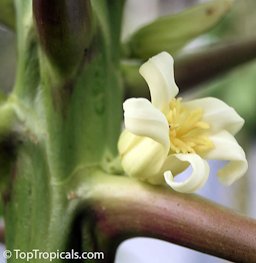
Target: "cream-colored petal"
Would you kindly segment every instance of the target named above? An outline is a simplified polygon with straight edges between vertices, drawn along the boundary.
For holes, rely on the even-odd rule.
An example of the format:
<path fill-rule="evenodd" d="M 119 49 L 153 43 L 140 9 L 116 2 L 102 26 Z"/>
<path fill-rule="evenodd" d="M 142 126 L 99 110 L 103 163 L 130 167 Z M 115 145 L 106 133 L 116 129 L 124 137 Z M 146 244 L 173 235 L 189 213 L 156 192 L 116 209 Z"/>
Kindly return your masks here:
<path fill-rule="evenodd" d="M 168 149 L 166 150 L 163 145 L 149 138 L 145 137 L 140 137 L 133 134 L 126 130 L 124 130 L 121 135 L 118 144 L 118 148 L 121 159 L 122 166 L 127 175 L 145 181 L 149 182 L 153 184 L 161 184 L 163 181 L 163 177 L 161 173 L 160 175 L 160 170 L 166 158 L 168 153 Z"/>
<path fill-rule="evenodd" d="M 185 162 L 189 162 L 193 170 L 191 174 L 187 179 L 182 182 L 176 182 L 174 181 L 174 177 L 171 171 L 165 171 L 164 176 L 166 183 L 173 189 L 178 192 L 186 193 L 190 193 L 194 192 L 203 186 L 207 180 L 209 175 L 209 166 L 207 162 L 208 161 L 203 160 L 199 155 L 195 154 L 175 154 L 175 157 L 180 160 Z M 171 164 L 170 162 L 170 166 L 171 168 Z"/>
<path fill-rule="evenodd" d="M 221 182 L 226 185 L 230 185 L 244 175 L 248 169 L 248 165 L 245 154 L 243 150 L 232 135 L 226 131 L 222 131 L 209 137 L 209 139 L 214 143 L 214 148 L 209 152 L 205 156 L 205 158 L 210 159 L 221 160 L 225 160 L 229 161 L 225 167 L 218 171 L 218 176 Z"/>
<path fill-rule="evenodd" d="M 168 122 L 166 118 L 163 113 L 152 105 L 147 99 L 141 98 L 132 98 L 125 101 L 123 105 L 124 111 L 124 118 L 125 128 L 136 135 L 143 136 L 151 138 L 164 146 L 164 147 L 169 148 L 169 127 Z"/>
<path fill-rule="evenodd" d="M 216 98 L 210 97 L 198 99 L 183 103 L 185 104 L 183 105 L 191 109 L 202 108 L 204 112 L 203 120 L 210 124 L 211 131 L 214 133 L 218 132 L 222 130 L 226 130 L 232 134 L 236 134 L 242 127 L 244 123 L 244 121 L 238 113 L 233 108 L 229 106 L 224 102 Z"/>
<path fill-rule="evenodd" d="M 150 90 L 151 98 L 153 105 L 159 109 L 164 112 L 168 112 L 168 106 L 171 99 L 175 97 L 178 93 L 178 88 L 175 82 L 174 75 L 174 69 L 173 67 L 174 61 L 171 55 L 166 52 L 161 52 L 161 53 L 151 58 L 141 66 L 139 71 L 140 73 L 146 81 L 148 85 Z"/>

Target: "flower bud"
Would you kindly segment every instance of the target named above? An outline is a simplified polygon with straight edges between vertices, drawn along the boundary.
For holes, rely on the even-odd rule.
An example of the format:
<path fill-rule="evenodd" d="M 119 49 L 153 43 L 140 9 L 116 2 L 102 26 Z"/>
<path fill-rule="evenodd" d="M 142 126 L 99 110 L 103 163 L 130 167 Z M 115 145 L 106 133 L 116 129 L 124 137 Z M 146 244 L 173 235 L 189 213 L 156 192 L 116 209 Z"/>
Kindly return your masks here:
<path fill-rule="evenodd" d="M 156 54 L 164 50 L 171 53 L 175 53 L 181 49 L 192 40 L 210 29 L 217 24 L 230 9 L 234 1 L 230 0 L 214 0 L 201 4 L 197 5 L 178 14 L 161 17 L 155 21 L 141 28 L 132 35 L 125 46 L 130 56 L 133 57 L 145 59 Z"/>
<path fill-rule="evenodd" d="M 166 158 L 167 153 L 165 148 L 159 143 L 149 138 L 145 137 L 137 136 L 126 130 L 121 134 L 119 141 L 118 147 L 121 158 L 122 165 L 124 169 L 129 176 L 134 177 L 140 180 L 148 182 L 154 184 L 160 184 L 164 182 L 163 176 L 160 172 L 162 166 Z"/>
<path fill-rule="evenodd" d="M 42 48 L 50 60 L 59 70 L 61 72 L 65 74 L 72 74 L 81 63 L 84 56 L 85 49 L 89 47 L 92 36 L 92 13 L 90 1 L 86 0 L 66 1 L 68 0 L 33 0 L 33 10 L 36 27 Z"/>

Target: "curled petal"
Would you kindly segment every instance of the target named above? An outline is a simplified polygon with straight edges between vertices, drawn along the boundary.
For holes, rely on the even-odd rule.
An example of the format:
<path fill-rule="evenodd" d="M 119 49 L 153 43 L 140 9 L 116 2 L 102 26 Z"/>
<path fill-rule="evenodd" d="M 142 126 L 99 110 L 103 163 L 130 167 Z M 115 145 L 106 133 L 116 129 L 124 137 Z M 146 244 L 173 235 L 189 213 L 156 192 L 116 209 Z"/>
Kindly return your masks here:
<path fill-rule="evenodd" d="M 190 193 L 194 192 L 203 186 L 207 180 L 209 175 L 209 166 L 207 162 L 208 161 L 203 160 L 199 155 L 195 154 L 175 154 L 175 157 L 180 160 L 184 162 L 189 162 L 193 170 L 191 174 L 187 179 L 182 182 L 176 182 L 174 181 L 174 177 L 171 171 L 168 171 L 164 172 L 164 177 L 167 184 L 176 191 L 179 192 L 186 193 Z"/>
<path fill-rule="evenodd" d="M 164 180 L 160 170 L 166 158 L 169 150 L 164 148 L 163 145 L 149 138 L 145 137 L 140 137 L 133 134 L 126 130 L 124 130 L 121 135 L 118 144 L 118 148 L 120 155 L 123 168 L 127 175 L 134 177 L 141 180 L 149 182 L 153 184 L 162 184 Z"/>
<path fill-rule="evenodd" d="M 175 82 L 174 75 L 174 70 L 173 66 L 174 62 L 172 56 L 166 52 L 161 52 L 161 53 L 153 57 L 141 66 L 139 71 L 140 73 L 146 81 L 148 85 L 150 90 L 151 98 L 153 105 L 165 113 L 168 109 L 168 106 L 171 99 L 175 97 L 178 93 L 178 88 Z"/>
<path fill-rule="evenodd" d="M 185 106 L 192 109 L 199 108 L 203 109 L 204 113 L 203 118 L 204 121 L 210 124 L 211 131 L 214 133 L 218 132 L 222 130 L 226 130 L 232 134 L 236 134 L 242 127 L 244 123 L 244 121 L 237 112 L 233 108 L 229 106 L 224 102 L 216 98 L 210 97 L 199 99 L 194 100 L 184 103 Z"/>
<path fill-rule="evenodd" d="M 174 177 L 179 174 L 181 173 L 188 168 L 189 164 L 188 162 L 181 161 L 181 160 L 177 158 L 175 154 L 172 154 L 168 155 L 161 169 L 161 174 L 165 174 L 163 173 L 171 169 L 171 172 Z"/>
<path fill-rule="evenodd" d="M 141 136 L 148 137 L 163 145 L 165 148 L 169 148 L 169 127 L 168 122 L 166 118 L 163 113 L 154 107 L 147 99 L 141 98 L 132 98 L 125 101 L 123 105 L 124 111 L 124 120 L 126 129 L 135 134 L 136 135 Z"/>
<path fill-rule="evenodd" d="M 234 138 L 228 131 L 222 131 L 218 133 L 209 137 L 213 143 L 214 147 L 211 151 L 206 154 L 205 158 L 209 159 L 222 160 L 226 160 L 230 162 L 226 165 L 223 169 L 219 170 L 218 174 L 220 181 L 224 184 L 229 185 L 244 175 L 248 169 L 248 165 L 244 151 Z"/>

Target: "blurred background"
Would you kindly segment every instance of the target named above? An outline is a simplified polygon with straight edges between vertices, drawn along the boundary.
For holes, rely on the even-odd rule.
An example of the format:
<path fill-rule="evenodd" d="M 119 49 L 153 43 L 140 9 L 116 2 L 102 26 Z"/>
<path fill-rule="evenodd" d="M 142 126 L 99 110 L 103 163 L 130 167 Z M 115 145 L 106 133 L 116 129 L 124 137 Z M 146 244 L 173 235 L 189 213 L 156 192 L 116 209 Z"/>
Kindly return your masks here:
<path fill-rule="evenodd" d="M 256 192 L 253 187 L 256 186 L 256 173 L 253 167 L 253 163 L 256 162 L 255 120 L 256 108 L 255 102 L 256 96 L 256 60 L 246 60 L 249 61 L 235 67 L 203 82 L 186 85 L 186 90 L 182 93 L 182 97 L 213 96 L 220 98 L 235 108 L 246 121 L 244 129 L 239 134 L 237 138 L 240 143 L 246 151 L 249 164 L 249 169 L 247 175 L 230 187 L 225 187 L 219 183 L 216 175 L 217 169 L 224 164 L 216 161 L 211 161 L 211 171 L 210 178 L 204 188 L 197 193 L 218 203 L 234 209 L 251 217 L 256 218 Z M 246 39 L 253 37 L 254 31 L 256 24 L 255 12 L 256 4 L 255 0 L 236 0 L 232 9 L 213 29 L 193 40 L 176 54 L 177 56 L 204 50 L 217 43 L 223 43 Z M 161 241 L 157 240 L 141 238 L 137 238 L 125 242 L 119 247 L 115 263 L 126 263 L 130 262 L 137 263 L 165 263 L 205 262 L 212 263 L 228 262 L 223 260 Z M 125 41 L 135 30 L 161 16 L 177 13 L 198 3 L 207 1 L 191 0 L 127 0 L 124 17 L 122 39 Z M 14 84 L 16 59 L 15 34 L 4 27 L 0 27 L 0 102 L 4 93 L 10 91 Z M 132 87 L 127 86 L 126 96 L 142 94 L 148 95 L 148 91 L 142 88 L 139 92 Z M 181 93 L 184 87 L 179 86 Z M 2 258 L 0 262 L 5 262 Z M 256 48 L 251 46 L 247 48 Z"/>

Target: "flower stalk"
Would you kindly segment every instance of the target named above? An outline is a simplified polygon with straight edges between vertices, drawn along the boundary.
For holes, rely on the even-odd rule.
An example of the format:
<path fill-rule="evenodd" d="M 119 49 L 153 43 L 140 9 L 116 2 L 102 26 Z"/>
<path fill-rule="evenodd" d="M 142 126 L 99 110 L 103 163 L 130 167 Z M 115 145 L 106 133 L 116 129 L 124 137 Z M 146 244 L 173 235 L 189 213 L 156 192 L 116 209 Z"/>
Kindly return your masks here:
<path fill-rule="evenodd" d="M 125 239 L 140 236 L 151 237 L 161 239 L 176 244 L 180 245 L 235 262 L 243 262 L 250 263 L 255 262 L 256 258 L 255 252 L 256 248 L 256 224 L 255 220 L 247 218 L 230 210 L 199 197 L 195 195 L 185 195 L 159 187 L 152 186 L 129 178 L 119 177 L 110 177 L 99 174 L 94 179 L 98 181 L 92 188 L 91 194 L 89 197 L 91 203 L 90 210 L 90 215 L 96 227 L 97 235 L 98 236 L 97 243 L 98 248 L 108 251 L 108 260 L 105 262 L 113 262 L 115 250 L 118 244 Z M 83 186 L 80 185 L 77 189 L 78 198 L 87 200 L 88 196 L 83 196 Z"/>
<path fill-rule="evenodd" d="M 256 37 L 252 37 L 244 39 L 236 39 L 232 41 L 228 41 L 221 43 L 213 45 L 212 47 L 206 48 L 200 51 L 177 57 L 175 65 L 176 79 L 179 86 L 186 90 L 194 86 L 218 76 L 233 68 L 246 62 L 252 61 L 256 56 L 256 52 L 255 48 L 256 42 Z M 208 63 L 209 60 L 212 63 Z"/>

